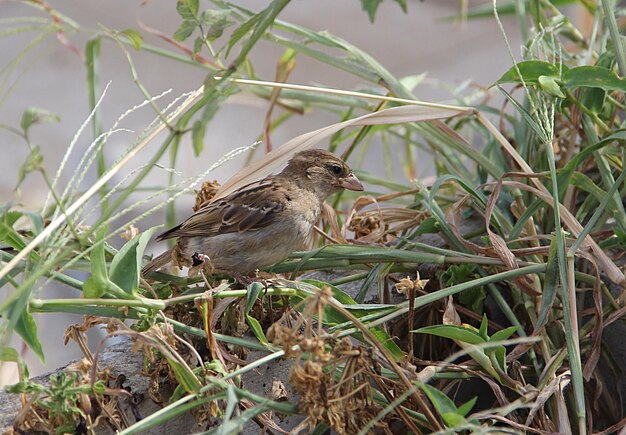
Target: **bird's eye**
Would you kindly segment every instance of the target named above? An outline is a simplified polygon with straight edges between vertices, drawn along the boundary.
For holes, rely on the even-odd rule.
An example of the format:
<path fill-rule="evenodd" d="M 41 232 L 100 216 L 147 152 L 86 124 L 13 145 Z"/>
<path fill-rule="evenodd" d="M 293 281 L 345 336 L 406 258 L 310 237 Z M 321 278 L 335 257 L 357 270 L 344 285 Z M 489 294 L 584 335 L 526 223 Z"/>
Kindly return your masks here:
<path fill-rule="evenodd" d="M 334 164 L 330 164 L 329 167 L 330 171 L 335 175 L 341 175 L 343 171 L 343 169 L 340 165 Z"/>

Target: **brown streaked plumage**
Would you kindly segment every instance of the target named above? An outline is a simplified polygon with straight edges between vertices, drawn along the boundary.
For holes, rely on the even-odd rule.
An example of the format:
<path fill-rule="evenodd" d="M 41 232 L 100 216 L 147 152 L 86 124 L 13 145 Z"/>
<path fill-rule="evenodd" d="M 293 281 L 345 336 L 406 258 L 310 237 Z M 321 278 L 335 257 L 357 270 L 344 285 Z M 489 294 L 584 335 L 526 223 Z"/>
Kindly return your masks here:
<path fill-rule="evenodd" d="M 314 149 L 296 153 L 281 172 L 245 186 L 199 210 L 181 224 L 159 235 L 156 240 L 177 238 L 176 246 L 155 258 L 145 266 L 141 274 L 145 276 L 172 261 L 172 255 L 176 255 L 178 263 L 195 266 L 208 257 L 212 268 L 226 272 L 245 273 L 264 268 L 281 261 L 294 251 L 307 248 L 312 239 L 313 227 L 319 219 L 324 200 L 333 193 L 345 188 L 351 190 L 364 190 L 362 185 L 345 162 L 328 151 Z"/>

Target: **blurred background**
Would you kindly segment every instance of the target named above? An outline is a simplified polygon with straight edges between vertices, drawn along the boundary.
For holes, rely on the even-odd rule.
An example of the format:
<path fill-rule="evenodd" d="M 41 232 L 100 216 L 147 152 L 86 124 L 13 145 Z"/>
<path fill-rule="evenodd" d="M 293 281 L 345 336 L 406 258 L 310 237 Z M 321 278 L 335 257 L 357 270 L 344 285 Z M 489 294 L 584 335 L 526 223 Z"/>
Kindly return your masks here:
<path fill-rule="evenodd" d="M 296 1 L 287 6 L 279 18 L 316 31 L 325 30 L 350 42 L 370 54 L 397 77 L 426 75 L 414 92 L 416 98 L 427 101 L 460 103 L 453 98 L 455 94 L 470 95 L 472 90 L 490 86 L 512 65 L 502 34 L 493 18 L 460 22 L 453 20 L 461 2 L 454 0 L 409 1 L 407 14 L 393 1 L 381 3 L 373 25 L 357 0 L 339 2 L 332 0 Z M 22 114 L 28 107 L 37 107 L 59 114 L 61 122 L 32 127 L 30 133 L 32 142 L 40 145 L 45 167 L 54 175 L 68 145 L 89 115 L 88 94 L 84 64 L 84 44 L 102 26 L 111 29 L 134 29 L 142 35 L 145 43 L 177 51 L 173 46 L 149 32 L 148 27 L 171 36 L 181 23 L 173 1 L 85 0 L 49 0 L 51 7 L 76 21 L 82 30 L 66 36 L 68 41 L 62 44 L 52 32 L 43 43 L 33 44 L 34 33 L 4 34 L 0 41 L 0 63 L 3 73 L 0 84 L 0 125 L 18 127 Z M 183 144 L 176 176 L 181 179 L 201 173 L 228 150 L 254 143 L 262 133 L 268 101 L 238 94 L 226 102 L 207 128 L 204 151 L 199 158 L 195 158 L 189 139 Z M 127 110 L 143 101 L 144 97 L 134 82 L 126 56 L 113 41 L 103 40 L 100 61 L 100 89 L 111 83 L 101 105 L 102 125 L 106 130 Z M 3 128 L 0 132 L 0 204 L 12 201 L 22 208 L 38 210 L 42 205 L 48 191 L 40 176 L 34 172 L 15 190 L 20 168 L 30 152 L 22 139 Z M 207 71 L 147 53 L 130 50 L 139 80 L 153 96 L 172 89 L 169 99 L 201 86 Z M 37 317 L 40 333 L 50 331 L 42 339 L 47 360 L 45 365 L 27 352 L 27 359 L 32 375 L 53 369 L 81 355 L 75 345 L 61 346 L 61 334 L 69 324 L 81 321 L 79 316 L 47 315 Z M 361 90 L 365 84 L 311 59 L 299 56 L 288 82 L 300 84 L 318 84 L 328 87 Z M 296 135 L 339 121 L 338 117 L 329 112 L 315 111 L 302 116 L 292 117 L 271 135 L 275 147 Z M 267 80 L 274 80 L 277 61 L 285 49 L 262 41 L 251 54 L 256 74 Z M 1 20 L 34 15 L 47 16 L 44 12 L 19 2 L 0 1 Z M 114 162 L 135 135 L 122 132 L 111 137 L 105 148 L 108 166 Z M 145 107 L 125 120 L 122 127 L 138 132 L 154 119 L 154 111 Z M 502 19 L 514 55 L 519 58 L 520 46 L 517 22 Z M 244 163 L 241 157 L 213 171 L 210 178 L 224 181 Z M 74 290 L 49 286 L 41 297 L 76 297 Z M 423 178 L 432 173 L 431 159 L 425 154 L 416 173 Z M 189 213 L 193 199 L 190 195 L 178 203 L 181 218 Z M 89 127 L 77 140 L 83 150 L 93 138 Z M 362 164 L 373 170 L 379 165 L 375 150 Z M 152 174 L 154 183 L 164 185 L 169 172 L 163 171 Z M 239 3 L 255 11 L 264 7 L 265 2 L 245 1 Z M 156 213 L 141 229 L 163 222 L 163 214 Z M 15 381 L 15 372 L 3 370 L 1 383 Z M 78 163 L 81 155 L 71 157 L 68 167 Z M 14 60 L 25 54 L 25 58 L 15 66 Z M 151 251 L 158 252 L 165 247 L 154 246 Z"/>

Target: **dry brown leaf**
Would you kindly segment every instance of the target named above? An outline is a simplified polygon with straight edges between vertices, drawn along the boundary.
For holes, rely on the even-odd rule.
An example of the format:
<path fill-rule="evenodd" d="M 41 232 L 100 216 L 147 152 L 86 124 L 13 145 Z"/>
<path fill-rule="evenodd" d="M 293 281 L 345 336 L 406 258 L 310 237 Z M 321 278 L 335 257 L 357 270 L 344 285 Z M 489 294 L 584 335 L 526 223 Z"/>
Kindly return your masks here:
<path fill-rule="evenodd" d="M 549 398 L 558 393 L 561 393 L 570 382 L 571 376 L 571 372 L 569 371 L 564 372 L 556 377 L 545 386 L 539 393 L 529 413 L 525 423 L 526 425 L 530 425 L 536 412 L 543 407 Z"/>
<path fill-rule="evenodd" d="M 465 114 L 473 113 L 473 109 L 461 110 L 455 110 L 451 109 L 413 106 L 399 106 L 367 114 L 350 120 L 329 125 L 293 138 L 281 146 L 266 154 L 251 164 L 241 170 L 227 181 L 216 194 L 214 201 L 225 196 L 243 186 L 275 172 L 286 164 L 287 160 L 295 153 L 311 148 L 332 135 L 344 128 L 362 126 L 406 123 L 437 120 Z"/>

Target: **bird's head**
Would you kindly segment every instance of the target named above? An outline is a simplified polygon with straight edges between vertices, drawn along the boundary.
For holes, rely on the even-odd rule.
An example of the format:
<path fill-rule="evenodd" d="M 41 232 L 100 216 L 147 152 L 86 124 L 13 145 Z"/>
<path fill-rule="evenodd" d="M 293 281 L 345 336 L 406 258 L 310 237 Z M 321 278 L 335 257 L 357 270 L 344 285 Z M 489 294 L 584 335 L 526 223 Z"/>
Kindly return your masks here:
<path fill-rule="evenodd" d="M 281 175 L 289 178 L 297 182 L 300 186 L 309 190 L 313 190 L 321 199 L 325 199 L 329 195 L 344 188 L 349 190 L 358 191 L 362 191 L 363 187 L 361 183 L 353 173 L 350 167 L 341 159 L 328 151 L 320 149 L 312 149 L 296 153 L 289 161 L 287 167 L 282 171 Z"/>

